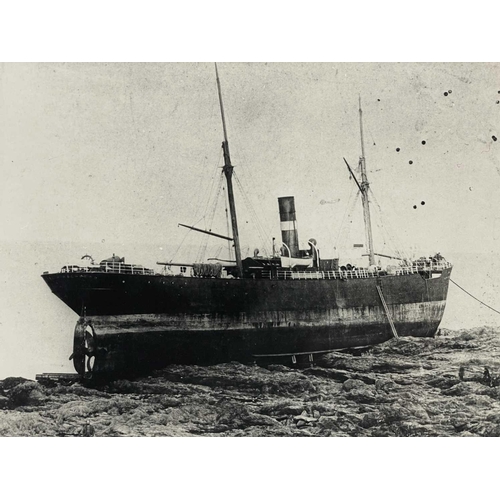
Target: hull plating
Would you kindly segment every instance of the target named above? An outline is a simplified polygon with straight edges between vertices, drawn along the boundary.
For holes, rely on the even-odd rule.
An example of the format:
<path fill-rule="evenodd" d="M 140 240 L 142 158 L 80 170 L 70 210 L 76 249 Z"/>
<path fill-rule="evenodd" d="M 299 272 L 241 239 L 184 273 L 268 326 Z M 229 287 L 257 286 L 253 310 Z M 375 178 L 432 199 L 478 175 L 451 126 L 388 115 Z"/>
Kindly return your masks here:
<path fill-rule="evenodd" d="M 370 345 L 383 342 L 392 337 L 390 326 L 376 287 L 381 287 L 399 336 L 431 336 L 436 332 L 444 311 L 451 269 L 447 269 L 438 277 L 429 280 L 418 274 L 347 280 L 232 280 L 155 276 L 75 273 L 44 275 L 45 280 L 55 294 L 79 314 L 85 313 L 85 320 L 93 327 L 95 346 L 92 372 L 97 373 L 125 374 L 153 369 L 173 363 L 207 364 L 233 360 L 246 361 L 300 353 L 321 352 L 342 348 Z"/>

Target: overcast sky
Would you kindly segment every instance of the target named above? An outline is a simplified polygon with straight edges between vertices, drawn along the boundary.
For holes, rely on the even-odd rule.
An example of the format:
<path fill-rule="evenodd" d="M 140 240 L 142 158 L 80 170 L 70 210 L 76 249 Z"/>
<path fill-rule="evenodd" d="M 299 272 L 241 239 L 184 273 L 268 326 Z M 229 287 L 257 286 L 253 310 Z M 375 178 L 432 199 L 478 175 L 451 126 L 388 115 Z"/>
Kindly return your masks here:
<path fill-rule="evenodd" d="M 385 223 L 403 246 L 435 251 L 497 252 L 499 233 L 500 172 L 499 143 L 492 138 L 500 136 L 500 64 L 297 63 L 221 63 L 219 69 L 227 120 L 230 148 L 235 171 L 261 221 L 266 238 L 280 237 L 276 197 L 295 195 L 301 241 L 315 236 L 325 256 L 335 245 L 353 186 L 342 158 L 355 167 L 360 154 L 358 96 L 362 98 L 365 132 L 366 160 L 371 186 L 382 211 Z M 213 225 L 202 219 L 213 178 L 220 174 L 222 133 L 213 64 L 205 63 L 127 63 L 11 64 L 1 65 L 0 124 L 2 189 L 1 193 L 0 236 L 5 241 L 139 242 L 179 243 L 187 233 L 177 223 L 197 224 L 219 232 L 227 232 L 222 199 Z M 238 187 L 235 192 L 243 247 L 254 248 L 263 244 Z M 376 236 L 377 249 L 385 248 L 383 238 Z M 377 234 L 377 206 L 372 203 Z"/>

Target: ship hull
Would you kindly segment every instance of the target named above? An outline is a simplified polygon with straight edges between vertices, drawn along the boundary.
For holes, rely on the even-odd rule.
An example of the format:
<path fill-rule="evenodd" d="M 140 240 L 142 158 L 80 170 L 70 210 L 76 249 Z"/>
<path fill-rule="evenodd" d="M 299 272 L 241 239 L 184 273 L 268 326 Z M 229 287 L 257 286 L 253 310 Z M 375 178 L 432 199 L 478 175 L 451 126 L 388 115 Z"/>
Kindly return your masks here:
<path fill-rule="evenodd" d="M 298 356 L 326 352 L 338 349 L 373 345 L 393 338 L 388 313 L 399 336 L 431 336 L 435 334 L 444 312 L 451 268 L 435 276 L 419 274 L 374 277 L 359 279 L 268 280 L 200 278 L 92 273 L 60 273 L 43 275 L 45 280 L 55 294 L 82 317 L 75 338 L 75 345 L 83 339 L 83 327 L 89 324 L 93 337 L 92 364 L 87 366 L 81 359 L 74 360 L 78 372 L 92 371 L 93 375 L 127 375 L 144 372 L 171 364 L 211 364 L 228 361 L 290 361 Z M 387 313 L 383 306 L 378 289 L 382 292 L 387 304 Z"/>

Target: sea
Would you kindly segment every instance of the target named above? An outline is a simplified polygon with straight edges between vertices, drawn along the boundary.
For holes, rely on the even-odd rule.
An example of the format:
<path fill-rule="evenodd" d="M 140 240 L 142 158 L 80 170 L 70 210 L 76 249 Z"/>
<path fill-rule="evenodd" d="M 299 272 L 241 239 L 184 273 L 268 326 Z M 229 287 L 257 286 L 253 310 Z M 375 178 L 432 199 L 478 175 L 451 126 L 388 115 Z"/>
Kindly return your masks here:
<path fill-rule="evenodd" d="M 13 375 L 33 379 L 37 373 L 75 372 L 69 357 L 72 351 L 73 332 L 78 316 L 53 295 L 41 277 L 44 271 L 57 272 L 63 265 L 80 263 L 82 255 L 89 254 L 100 260 L 109 257 L 113 254 L 126 257 L 126 262 L 140 264 L 154 268 L 157 262 L 166 259 L 171 250 L 160 244 L 149 243 L 115 244 L 104 242 L 95 243 L 18 241 L 12 242 L 0 242 L 0 264 L 2 269 L 0 283 L 0 380 Z M 474 254 L 458 252 L 444 256 L 455 265 L 451 279 L 476 298 L 473 298 L 450 282 L 448 301 L 441 327 L 450 330 L 460 330 L 483 326 L 500 327 L 500 296 L 499 292 L 500 255 L 481 253 Z M 483 305 L 480 301 L 497 311 Z"/>

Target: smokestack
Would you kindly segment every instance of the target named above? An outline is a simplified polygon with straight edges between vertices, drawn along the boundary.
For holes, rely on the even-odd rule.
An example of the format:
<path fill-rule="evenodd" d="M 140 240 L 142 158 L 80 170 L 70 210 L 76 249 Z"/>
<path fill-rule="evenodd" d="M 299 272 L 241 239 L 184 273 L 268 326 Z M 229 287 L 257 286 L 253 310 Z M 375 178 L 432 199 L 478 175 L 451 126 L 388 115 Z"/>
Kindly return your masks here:
<path fill-rule="evenodd" d="M 283 243 L 287 245 L 290 251 L 292 257 L 299 257 L 299 246 L 294 197 L 290 196 L 291 197 L 284 197 L 278 198 L 280 218 L 280 223 Z"/>

